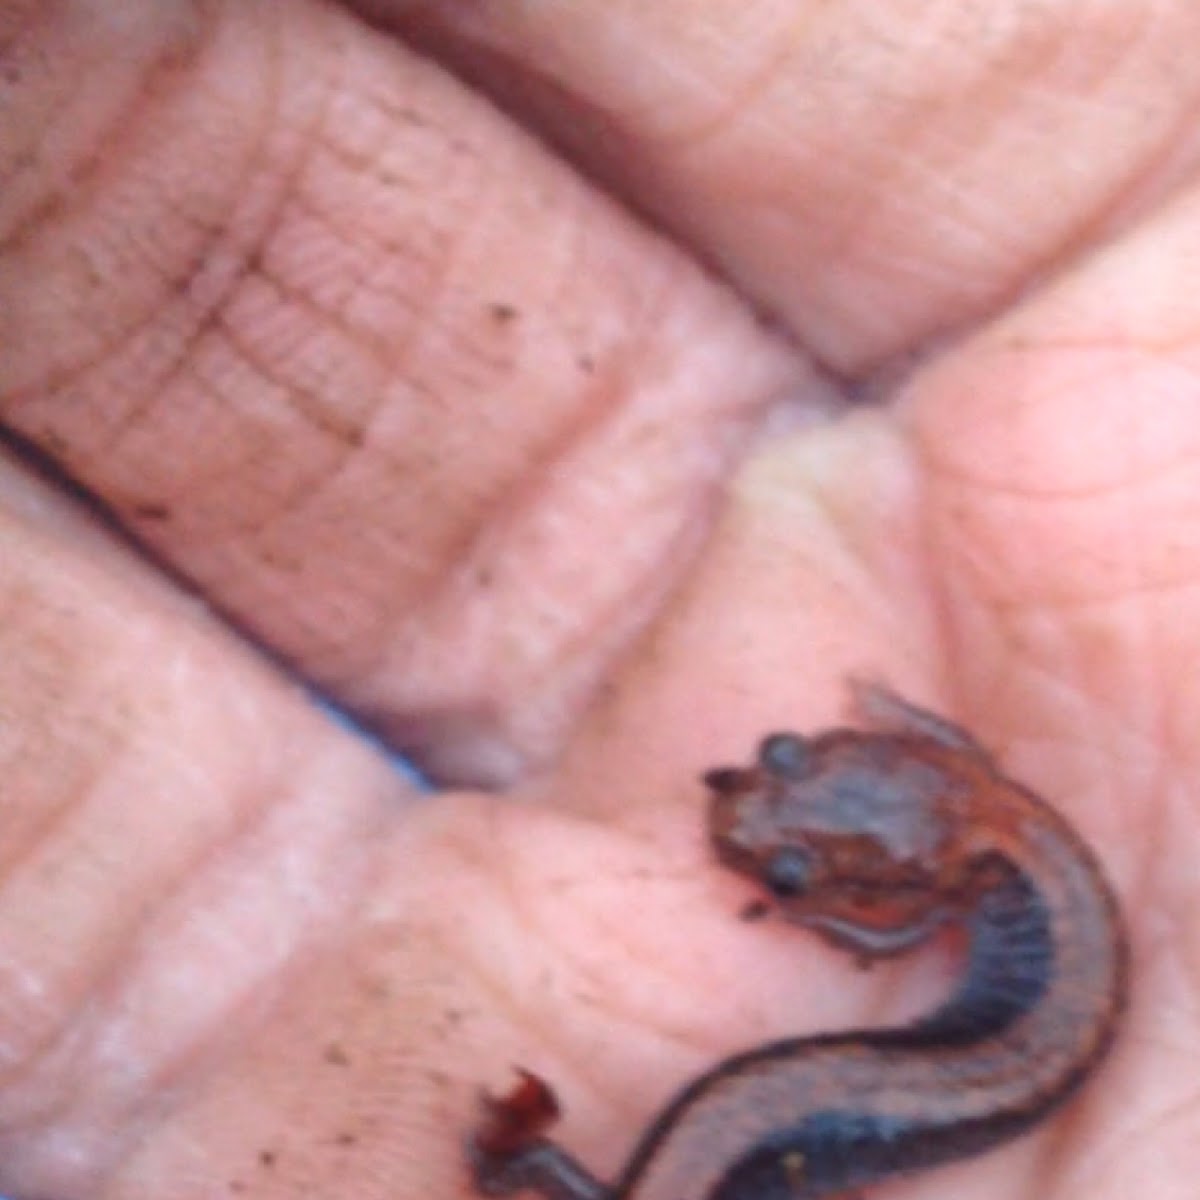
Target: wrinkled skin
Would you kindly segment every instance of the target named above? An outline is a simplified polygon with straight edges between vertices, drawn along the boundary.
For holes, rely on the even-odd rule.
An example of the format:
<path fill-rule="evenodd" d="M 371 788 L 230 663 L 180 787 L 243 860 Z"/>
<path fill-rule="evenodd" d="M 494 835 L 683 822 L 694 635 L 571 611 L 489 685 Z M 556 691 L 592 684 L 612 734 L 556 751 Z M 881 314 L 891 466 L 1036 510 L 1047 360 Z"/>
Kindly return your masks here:
<path fill-rule="evenodd" d="M 969 725 L 1013 773 L 1062 806 L 1104 858 L 1128 909 L 1135 952 L 1133 1005 L 1117 1052 L 1077 1105 L 1024 1143 L 895 1189 L 923 1199 L 1191 1197 L 1200 1162 L 1196 730 L 1200 728 L 1200 394 L 1188 331 L 1200 323 L 1196 4 L 1046 0 L 1008 5 L 510 3 L 380 0 L 362 8 L 264 0 L 0 0 L 0 805 L 0 1191 L 45 1200 L 467 1196 L 460 1144 L 480 1087 L 504 1088 L 516 1062 L 551 1080 L 567 1108 L 560 1139 L 607 1176 L 663 1097 L 716 1056 L 773 1034 L 903 1018 L 944 990 L 952 962 L 935 951 L 862 973 L 812 936 L 735 918 L 752 893 L 707 857 L 698 772 L 745 756 L 765 729 L 821 727 L 839 715 L 846 672 L 867 673 Z M 438 786 L 421 795 L 386 752 L 406 753 Z M 369 742 L 312 700 L 320 693 L 377 735 Z"/>

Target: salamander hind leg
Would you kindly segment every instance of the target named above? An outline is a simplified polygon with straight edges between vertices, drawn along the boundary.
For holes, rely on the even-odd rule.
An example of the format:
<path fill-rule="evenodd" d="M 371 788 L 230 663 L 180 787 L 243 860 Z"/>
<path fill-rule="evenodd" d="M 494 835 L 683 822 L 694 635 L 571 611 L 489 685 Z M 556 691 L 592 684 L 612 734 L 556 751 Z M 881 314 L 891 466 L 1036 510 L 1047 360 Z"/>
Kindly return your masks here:
<path fill-rule="evenodd" d="M 613 1191 L 587 1171 L 577 1161 L 542 1135 L 557 1122 L 561 1110 L 553 1090 L 537 1074 L 518 1068 L 518 1080 L 506 1094 L 496 1096 L 485 1093 L 481 1098 L 479 1118 L 466 1146 L 468 1167 L 476 1190 L 487 1196 L 506 1196 L 533 1191 L 550 1200 L 613 1200 Z"/>

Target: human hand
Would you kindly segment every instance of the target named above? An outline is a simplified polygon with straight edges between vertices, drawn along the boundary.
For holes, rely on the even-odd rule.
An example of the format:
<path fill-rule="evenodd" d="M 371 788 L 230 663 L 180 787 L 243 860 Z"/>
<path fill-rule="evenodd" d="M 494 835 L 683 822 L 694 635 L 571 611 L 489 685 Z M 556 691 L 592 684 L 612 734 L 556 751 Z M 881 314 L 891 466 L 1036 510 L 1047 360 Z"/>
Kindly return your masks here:
<path fill-rule="evenodd" d="M 1112 871 L 1134 927 L 1134 1005 L 1113 1061 L 1069 1113 L 1018 1146 L 913 1182 L 913 1196 L 1191 1196 L 1196 1119 L 1190 1099 L 1196 893 L 1189 740 L 1200 696 L 1190 686 L 1200 493 L 1191 462 L 1200 410 L 1188 363 L 1197 220 L 1189 190 L 1195 6 L 825 6 L 373 4 L 377 32 L 350 11 L 305 3 L 50 5 L 2 3 L 0 410 L 12 441 L 0 468 L 2 832 L 0 836 L 0 1041 L 6 1065 L 0 1181 L 15 1198 L 465 1197 L 462 1142 L 480 1085 L 503 1086 L 512 1062 L 548 1077 L 568 1107 L 562 1140 L 607 1175 L 664 1098 L 713 1058 L 771 1035 L 900 1018 L 945 985 L 932 962 L 861 975 L 810 938 L 733 919 L 746 891 L 714 870 L 702 839 L 698 771 L 743 756 L 765 728 L 828 724 L 848 670 L 872 673 L 968 722 L 1014 772 L 1070 813 Z M 446 786 L 428 798 L 312 703 L 297 679 L 334 698 Z"/>

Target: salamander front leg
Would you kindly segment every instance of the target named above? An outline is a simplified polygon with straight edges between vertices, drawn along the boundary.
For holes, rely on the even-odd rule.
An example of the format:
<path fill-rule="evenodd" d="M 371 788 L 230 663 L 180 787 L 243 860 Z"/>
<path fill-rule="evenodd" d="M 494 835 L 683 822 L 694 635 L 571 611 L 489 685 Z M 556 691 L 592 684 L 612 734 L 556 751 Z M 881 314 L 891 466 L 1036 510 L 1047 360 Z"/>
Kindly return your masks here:
<path fill-rule="evenodd" d="M 948 748 L 961 750 L 989 763 L 993 761 L 987 749 L 966 729 L 945 717 L 912 703 L 882 684 L 852 677 L 848 682 L 853 713 L 870 728 L 878 731 L 912 734 L 928 738 Z"/>

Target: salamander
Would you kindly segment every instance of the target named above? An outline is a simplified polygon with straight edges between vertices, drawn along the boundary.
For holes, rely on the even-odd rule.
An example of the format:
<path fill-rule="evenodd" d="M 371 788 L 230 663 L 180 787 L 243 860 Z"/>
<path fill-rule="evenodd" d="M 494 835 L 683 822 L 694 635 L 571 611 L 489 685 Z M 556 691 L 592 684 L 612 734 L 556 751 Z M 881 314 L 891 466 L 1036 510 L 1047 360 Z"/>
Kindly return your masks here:
<path fill-rule="evenodd" d="M 1029 1130 L 1069 1098 L 1106 1056 L 1127 998 L 1128 946 L 1114 892 L 1094 854 L 1057 810 L 1008 776 L 968 731 L 880 686 L 858 684 L 851 689 L 859 723 L 804 736 L 786 731 L 762 738 L 752 764 L 708 771 L 708 834 L 720 864 L 761 884 L 785 917 L 866 963 L 916 949 L 948 925 L 966 931 L 962 976 L 948 1000 L 911 1024 L 788 1038 L 755 1047 L 718 1063 L 685 1086 L 647 1128 L 615 1183 L 605 1184 L 544 1135 L 559 1113 L 551 1087 L 528 1071 L 508 1095 L 487 1098 L 467 1148 L 475 1187 L 488 1196 L 531 1190 L 553 1200 L 812 1200 L 853 1195 L 875 1182 L 977 1153 Z"/>

